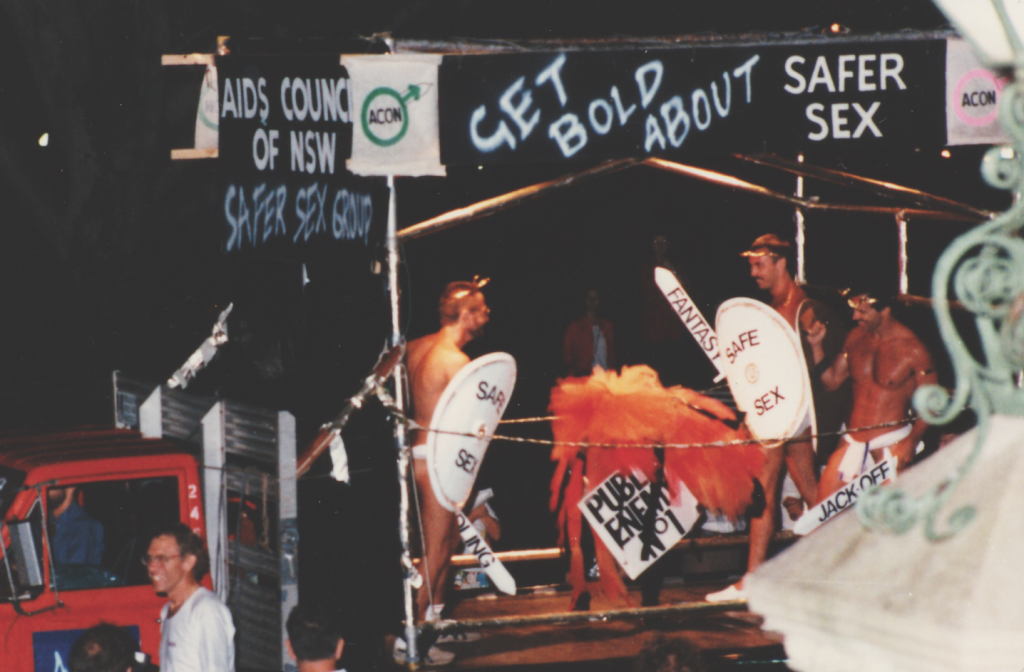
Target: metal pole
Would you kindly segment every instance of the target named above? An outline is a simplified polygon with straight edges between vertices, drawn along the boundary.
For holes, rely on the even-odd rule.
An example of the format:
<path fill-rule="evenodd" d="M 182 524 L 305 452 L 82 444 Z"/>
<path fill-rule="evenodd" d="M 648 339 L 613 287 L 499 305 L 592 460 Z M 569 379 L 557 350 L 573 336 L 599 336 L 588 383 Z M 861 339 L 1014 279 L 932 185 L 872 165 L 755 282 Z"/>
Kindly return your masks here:
<path fill-rule="evenodd" d="M 796 279 L 798 284 L 806 284 L 805 267 L 805 221 L 803 213 L 798 206 L 795 210 L 796 234 L 797 256 L 797 272 Z M 804 196 L 804 184 L 802 175 L 797 175 L 796 196 L 802 199 Z M 803 163 L 804 159 L 804 155 L 802 153 L 797 156 L 797 163 Z"/>
<path fill-rule="evenodd" d="M 701 616 L 744 609 L 748 606 L 745 598 L 718 603 L 700 602 L 692 602 L 654 607 L 644 607 L 592 612 L 563 612 L 551 614 L 493 617 L 468 620 L 449 620 L 426 624 L 426 627 L 436 632 L 469 629 L 478 629 L 494 627 L 549 625 L 585 622 L 602 622 L 640 618 Z"/>
<path fill-rule="evenodd" d="M 410 552 L 409 518 L 410 504 L 408 479 L 409 475 L 410 451 L 406 444 L 405 429 L 400 413 L 395 416 L 395 436 L 398 458 L 397 466 L 400 492 L 399 532 L 402 549 L 401 562 L 404 572 L 403 584 L 405 617 L 405 637 L 407 648 L 407 662 L 415 667 L 419 660 L 416 644 L 417 629 L 413 604 L 413 584 L 416 571 L 412 564 Z M 388 280 L 391 305 L 392 329 L 391 344 L 394 348 L 401 340 L 399 301 L 398 268 L 399 258 L 398 248 L 395 184 L 393 174 L 387 177 L 390 194 L 386 243 L 388 256 Z M 404 410 L 403 365 L 399 364 L 394 368 L 395 406 L 400 411 Z"/>
<path fill-rule="evenodd" d="M 606 161 L 596 166 L 577 173 L 566 175 L 553 180 L 529 186 L 498 196 L 481 201 L 475 204 L 448 212 L 403 229 L 397 233 L 400 242 L 405 242 L 447 229 L 462 223 L 494 214 L 546 194 L 557 189 L 581 184 L 593 178 L 634 166 L 640 163 L 640 159 L 620 159 Z"/>
<path fill-rule="evenodd" d="M 896 215 L 896 222 L 898 227 L 899 247 L 898 261 L 899 269 L 899 294 L 903 295 L 908 294 L 908 273 L 907 268 L 908 264 L 907 249 L 907 221 L 904 212 L 898 212 Z"/>

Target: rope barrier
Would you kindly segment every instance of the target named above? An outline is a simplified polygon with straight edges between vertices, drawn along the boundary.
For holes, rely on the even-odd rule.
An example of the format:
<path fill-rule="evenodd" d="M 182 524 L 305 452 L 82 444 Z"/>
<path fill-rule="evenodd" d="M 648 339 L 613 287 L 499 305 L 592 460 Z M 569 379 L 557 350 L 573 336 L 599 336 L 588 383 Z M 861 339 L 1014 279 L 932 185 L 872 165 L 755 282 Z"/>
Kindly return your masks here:
<path fill-rule="evenodd" d="M 544 416 L 540 417 L 523 418 L 513 419 L 504 419 L 498 422 L 500 424 L 515 424 L 530 423 L 546 421 L 553 421 L 560 418 L 557 416 Z"/>
<path fill-rule="evenodd" d="M 633 443 L 604 443 L 559 441 L 524 437 L 514 437 L 494 434 L 490 440 L 501 440 L 517 443 L 551 446 L 557 445 L 592 448 L 665 448 L 676 449 L 699 448 L 713 448 L 743 445 L 795 442 L 799 440 L 832 436 L 841 436 L 855 432 L 886 428 L 904 425 L 914 421 L 910 418 L 833 432 L 826 432 L 804 436 L 766 439 L 751 439 L 701 443 L 677 444 L 651 443 L 647 444 Z M 477 439 L 482 437 L 472 433 L 432 429 L 418 425 L 412 419 L 408 420 L 410 428 L 422 431 Z"/>

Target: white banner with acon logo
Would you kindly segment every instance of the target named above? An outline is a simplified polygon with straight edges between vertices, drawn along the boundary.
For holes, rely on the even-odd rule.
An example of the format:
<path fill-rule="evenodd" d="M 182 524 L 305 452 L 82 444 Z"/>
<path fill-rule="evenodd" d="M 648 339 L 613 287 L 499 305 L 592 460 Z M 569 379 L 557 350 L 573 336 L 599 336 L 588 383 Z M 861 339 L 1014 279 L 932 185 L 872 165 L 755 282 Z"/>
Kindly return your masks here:
<path fill-rule="evenodd" d="M 441 55 L 417 54 L 406 55 L 341 56 L 341 63 L 349 74 L 353 114 L 353 136 L 352 153 L 346 167 L 354 174 L 371 176 L 394 175 L 414 176 L 447 174 L 441 162 L 438 123 L 438 71 Z"/>
<path fill-rule="evenodd" d="M 998 105 L 1004 87 L 1010 80 L 987 69 L 980 62 L 969 43 L 963 39 L 947 39 L 946 66 L 946 112 L 948 145 L 993 144 L 1011 142 L 998 120 Z"/>

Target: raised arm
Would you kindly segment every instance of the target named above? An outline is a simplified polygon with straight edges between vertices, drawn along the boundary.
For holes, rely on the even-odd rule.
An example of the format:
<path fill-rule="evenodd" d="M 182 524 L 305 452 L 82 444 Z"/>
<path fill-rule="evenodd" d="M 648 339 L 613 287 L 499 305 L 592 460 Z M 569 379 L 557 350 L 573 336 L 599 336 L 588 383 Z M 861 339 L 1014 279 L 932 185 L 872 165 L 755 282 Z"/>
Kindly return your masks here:
<path fill-rule="evenodd" d="M 851 346 L 851 342 L 854 335 L 852 331 L 847 337 L 843 348 L 837 353 L 830 366 L 821 373 L 821 380 L 827 390 L 833 391 L 839 388 L 842 384 L 850 375 L 848 350 Z"/>

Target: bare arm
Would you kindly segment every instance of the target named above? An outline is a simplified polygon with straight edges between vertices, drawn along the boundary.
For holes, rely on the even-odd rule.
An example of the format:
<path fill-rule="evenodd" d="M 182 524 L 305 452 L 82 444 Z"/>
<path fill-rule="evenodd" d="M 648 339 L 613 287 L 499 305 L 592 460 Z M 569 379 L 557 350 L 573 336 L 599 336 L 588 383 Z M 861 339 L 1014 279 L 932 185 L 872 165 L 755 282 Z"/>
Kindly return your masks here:
<path fill-rule="evenodd" d="M 826 389 L 832 391 L 837 390 L 849 376 L 848 349 L 850 345 L 850 338 L 848 337 L 844 348 L 836 357 L 831 366 L 822 373 L 821 379 Z"/>
<path fill-rule="evenodd" d="M 806 331 L 806 339 L 811 348 L 813 359 L 813 364 L 819 364 L 825 357 L 824 349 L 822 344 L 826 334 L 826 329 L 825 325 L 818 321 L 814 321 L 810 327 Z"/>
<path fill-rule="evenodd" d="M 415 370 L 410 370 L 411 388 L 415 421 L 422 427 L 428 427 L 432 419 L 435 408 L 448 383 L 469 360 L 468 356 L 456 348 L 437 345 L 414 364 L 410 361 L 410 366 L 415 366 Z M 414 439 L 417 444 L 426 440 L 425 432 L 417 432 Z"/>
<path fill-rule="evenodd" d="M 913 391 L 925 386 L 938 384 L 937 372 L 929 352 L 920 342 L 916 342 L 910 354 L 912 370 Z M 908 436 L 893 447 L 893 452 L 898 458 L 898 470 L 900 471 L 911 464 L 915 456 L 915 451 L 929 425 L 924 419 L 918 417 L 915 421 Z"/>

